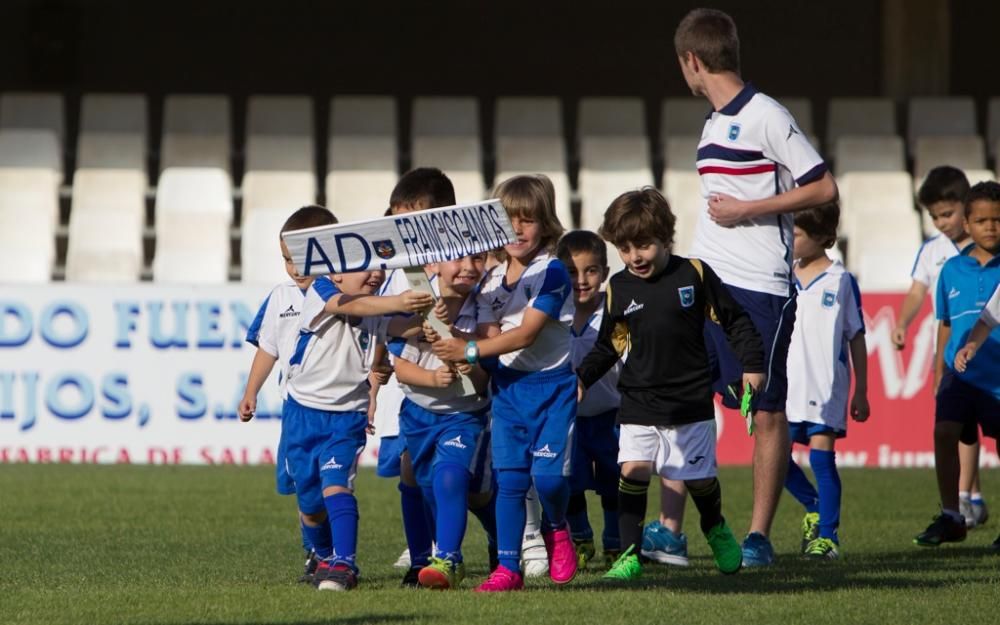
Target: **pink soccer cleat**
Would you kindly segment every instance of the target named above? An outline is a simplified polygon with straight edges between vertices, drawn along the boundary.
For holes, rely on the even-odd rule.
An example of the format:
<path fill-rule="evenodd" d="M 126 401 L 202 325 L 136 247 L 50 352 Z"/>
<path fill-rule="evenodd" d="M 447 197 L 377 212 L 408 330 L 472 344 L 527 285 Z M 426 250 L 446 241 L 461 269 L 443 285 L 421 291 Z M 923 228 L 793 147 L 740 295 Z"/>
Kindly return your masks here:
<path fill-rule="evenodd" d="M 505 592 L 523 590 L 523 580 L 520 574 L 500 565 L 491 573 L 488 579 L 475 589 L 475 592 Z"/>
<path fill-rule="evenodd" d="M 562 528 L 548 532 L 542 532 L 549 559 L 549 573 L 551 580 L 557 584 L 565 584 L 570 582 L 575 576 L 578 566 L 578 560 L 575 548 L 572 541 L 568 525 L 564 524 Z"/>

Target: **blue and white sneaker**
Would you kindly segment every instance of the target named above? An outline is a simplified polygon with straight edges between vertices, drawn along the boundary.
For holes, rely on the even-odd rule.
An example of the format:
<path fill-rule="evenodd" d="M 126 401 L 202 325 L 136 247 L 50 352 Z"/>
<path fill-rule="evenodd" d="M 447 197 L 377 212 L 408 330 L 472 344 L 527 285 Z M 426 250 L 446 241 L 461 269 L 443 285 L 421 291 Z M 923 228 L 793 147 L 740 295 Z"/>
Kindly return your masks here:
<path fill-rule="evenodd" d="M 742 544 L 743 564 L 743 568 L 769 566 L 774 563 L 774 551 L 771 543 L 768 538 L 757 532 L 754 532 L 747 535 Z"/>
<path fill-rule="evenodd" d="M 686 534 L 676 534 L 662 525 L 658 519 L 650 523 L 644 528 L 641 555 L 657 563 L 678 566 L 689 566 Z"/>

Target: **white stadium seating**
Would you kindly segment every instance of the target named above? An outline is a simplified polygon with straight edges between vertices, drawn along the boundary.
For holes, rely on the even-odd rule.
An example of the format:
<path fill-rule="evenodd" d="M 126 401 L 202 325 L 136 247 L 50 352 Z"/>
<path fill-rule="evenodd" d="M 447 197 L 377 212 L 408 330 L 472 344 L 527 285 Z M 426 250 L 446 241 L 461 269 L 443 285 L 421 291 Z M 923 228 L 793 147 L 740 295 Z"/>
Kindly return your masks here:
<path fill-rule="evenodd" d="M 916 97 L 909 101 L 907 134 L 908 146 L 911 153 L 915 152 L 918 138 L 932 136 L 960 136 L 977 135 L 975 103 L 971 97 Z"/>
<path fill-rule="evenodd" d="M 58 214 L 58 200 L 59 174 L 50 168 L 39 169 L 21 168 L 0 168 L 0 284 L 17 283 L 42 283 L 50 281 L 55 261 L 55 231 Z"/>
<path fill-rule="evenodd" d="M 1000 154 L 1000 97 L 993 97 L 988 101 L 987 116 L 987 131 L 986 135 L 987 143 L 987 149 L 990 155 L 995 158 Z M 1000 162 L 998 162 L 998 171 L 1000 171 Z"/>
<path fill-rule="evenodd" d="M 19 167 L 49 169 L 62 175 L 63 170 L 61 153 L 56 135 L 50 130 L 30 130 L 4 129 L 0 128 L 0 167 L 13 168 Z"/>
<path fill-rule="evenodd" d="M 838 176 L 853 172 L 879 172 L 904 171 L 906 167 L 905 149 L 902 138 L 896 135 L 841 135 L 836 141 L 834 147 L 834 168 Z"/>
<path fill-rule="evenodd" d="M 706 205 L 702 192 L 700 177 L 696 171 L 683 171 L 668 169 L 664 174 L 664 192 L 676 217 L 674 244 L 674 251 L 681 255 L 687 255 L 692 244 L 698 220 Z"/>
<path fill-rule="evenodd" d="M 684 98 L 665 98 L 661 110 L 660 129 L 661 141 L 665 143 L 670 138 L 700 137 L 705 123 L 706 117 L 713 107 L 702 97 L 686 97 Z"/>
<path fill-rule="evenodd" d="M 315 178 L 311 172 L 257 171 L 247 173 L 243 180 L 243 193 L 242 218 L 244 222 L 249 215 L 258 210 L 282 210 L 288 215 L 303 206 L 315 203 Z"/>
<path fill-rule="evenodd" d="M 315 172 L 315 149 L 312 99 L 305 96 L 274 96 L 258 95 L 248 98 L 246 126 L 246 171 L 292 171 Z"/>
<path fill-rule="evenodd" d="M 326 205 L 340 221 L 347 222 L 381 216 L 388 205 L 389 196 L 398 178 L 397 113 L 395 100 L 391 97 L 371 96 L 341 96 L 331 100 L 327 175 L 325 183 Z"/>
<path fill-rule="evenodd" d="M 982 137 L 975 135 L 962 135 L 958 136 L 924 136 L 917 139 L 914 151 L 914 178 L 921 181 L 931 169 L 944 165 L 949 165 L 964 170 L 982 170 L 986 168 L 984 145 Z"/>
<path fill-rule="evenodd" d="M 844 136 L 889 136 L 897 134 L 896 110 L 894 102 L 888 98 L 832 98 L 829 104 L 827 124 L 827 148 L 835 146 L 838 139 Z"/>
<path fill-rule="evenodd" d="M 145 172 L 147 151 L 147 102 L 145 96 L 138 94 L 88 94 L 83 96 L 81 107 L 79 143 L 77 149 L 77 167 L 85 168 L 132 169 Z"/>
<path fill-rule="evenodd" d="M 289 279 L 284 269 L 284 264 L 280 251 L 280 229 L 291 213 L 281 209 L 260 209 L 252 212 L 245 217 L 242 230 L 241 249 L 241 280 L 245 283 L 255 283 L 271 286 Z"/>
<path fill-rule="evenodd" d="M 452 180 L 458 204 L 482 200 L 486 194 L 485 182 L 482 172 L 482 154 L 480 144 L 479 117 L 477 101 L 473 98 L 431 97 L 417 97 L 413 103 L 411 137 L 412 167 L 439 167 Z"/>
<path fill-rule="evenodd" d="M 223 95 L 172 95 L 165 98 L 160 166 L 161 171 L 169 167 L 212 167 L 231 172 L 230 160 L 231 146 L 231 120 L 229 98 Z"/>
<path fill-rule="evenodd" d="M 76 172 L 73 185 L 65 279 L 83 282 L 130 282 L 139 280 L 143 264 L 143 231 L 145 220 L 145 175 L 138 170 L 82 169 Z"/>
<path fill-rule="evenodd" d="M 0 129 L 23 130 L 48 130 L 55 134 L 60 151 L 64 150 L 65 140 L 65 120 L 64 99 L 59 93 L 6 92 L 0 95 Z"/>

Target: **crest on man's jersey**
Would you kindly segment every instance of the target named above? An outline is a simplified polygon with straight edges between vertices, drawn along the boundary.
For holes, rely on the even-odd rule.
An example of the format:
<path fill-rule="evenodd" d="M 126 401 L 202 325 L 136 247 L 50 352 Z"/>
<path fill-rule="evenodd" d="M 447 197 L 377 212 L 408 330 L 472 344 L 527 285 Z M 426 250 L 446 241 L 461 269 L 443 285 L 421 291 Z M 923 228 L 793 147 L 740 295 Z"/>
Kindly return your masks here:
<path fill-rule="evenodd" d="M 736 141 L 740 135 L 741 127 L 739 123 L 734 122 L 729 125 L 728 134 L 728 141 Z"/>
<path fill-rule="evenodd" d="M 390 240 L 380 240 L 371 242 L 377 257 L 384 259 L 389 259 L 395 256 L 396 252 L 393 242 Z"/>
<path fill-rule="evenodd" d="M 695 295 L 694 286 L 687 286 L 678 288 L 681 306 L 685 308 L 691 307 L 694 303 L 695 299 Z"/>
<path fill-rule="evenodd" d="M 822 306 L 825 308 L 833 308 L 836 301 L 836 292 L 829 290 L 824 290 L 822 296 Z"/>

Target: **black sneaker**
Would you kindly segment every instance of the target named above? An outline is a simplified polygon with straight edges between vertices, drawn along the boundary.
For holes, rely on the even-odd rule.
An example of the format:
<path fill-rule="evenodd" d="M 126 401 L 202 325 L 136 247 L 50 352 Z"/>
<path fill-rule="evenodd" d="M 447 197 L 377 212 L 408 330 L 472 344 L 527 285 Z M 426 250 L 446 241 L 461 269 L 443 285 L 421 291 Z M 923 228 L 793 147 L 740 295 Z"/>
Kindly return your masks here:
<path fill-rule="evenodd" d="M 419 578 L 419 574 L 423 566 L 411 566 L 407 571 L 402 580 L 400 586 L 406 588 L 410 587 L 415 588 L 420 587 Z"/>
<path fill-rule="evenodd" d="M 332 564 L 322 560 L 318 566 L 313 577 L 313 581 L 318 590 L 341 591 L 346 591 L 351 590 L 357 587 L 357 575 L 349 566 L 342 564 Z"/>
<path fill-rule="evenodd" d="M 927 529 L 913 539 L 915 545 L 927 547 L 935 547 L 948 542 L 961 542 L 965 540 L 967 535 L 967 530 L 964 519 L 956 520 L 946 514 L 942 513 L 937 515 Z"/>
<path fill-rule="evenodd" d="M 314 550 L 307 551 L 303 574 L 297 579 L 298 583 L 312 583 L 315 573 L 320 561 Z"/>
<path fill-rule="evenodd" d="M 499 566 L 498 550 L 496 545 L 488 545 L 488 553 L 489 569 L 490 573 L 494 572 Z"/>

